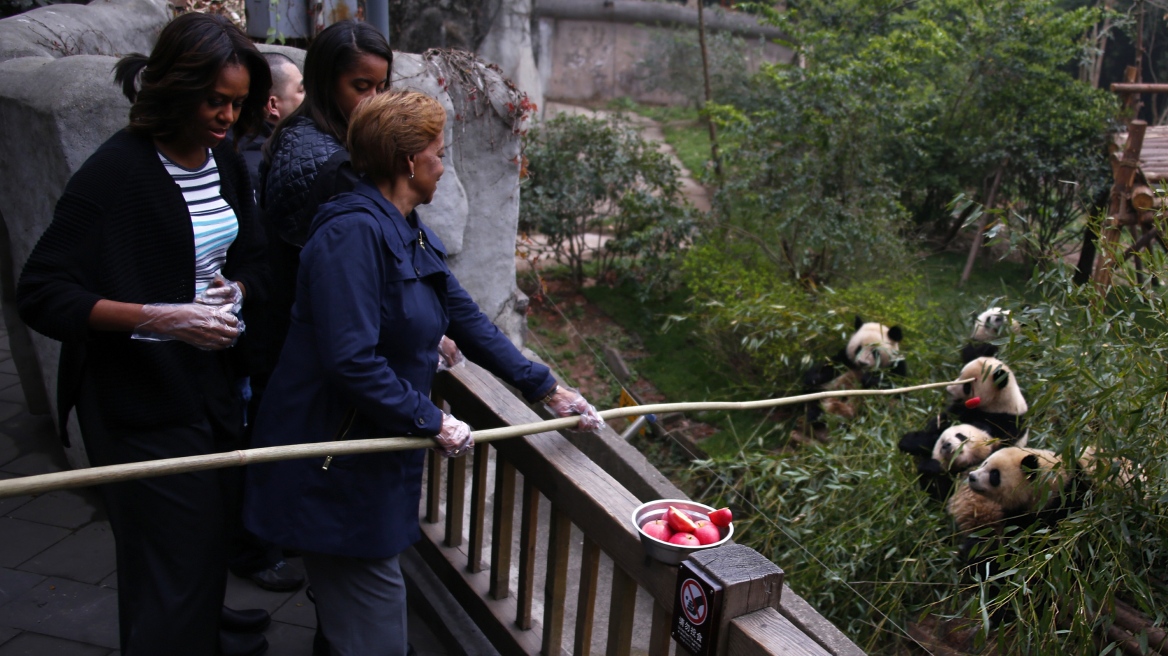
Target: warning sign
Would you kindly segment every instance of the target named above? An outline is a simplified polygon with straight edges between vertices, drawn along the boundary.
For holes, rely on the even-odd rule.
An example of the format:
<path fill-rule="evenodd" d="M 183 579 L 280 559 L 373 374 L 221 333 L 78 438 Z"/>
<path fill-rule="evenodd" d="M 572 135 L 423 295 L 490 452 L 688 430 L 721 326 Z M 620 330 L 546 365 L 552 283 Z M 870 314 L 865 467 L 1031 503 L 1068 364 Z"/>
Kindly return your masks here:
<path fill-rule="evenodd" d="M 693 579 L 687 579 L 682 586 L 680 601 L 683 611 L 690 622 L 696 625 L 704 624 L 708 614 L 708 603 L 705 594 L 698 582 Z"/>
<path fill-rule="evenodd" d="M 696 656 L 705 656 L 715 652 L 722 598 L 722 588 L 709 580 L 701 573 L 691 567 L 688 562 L 684 562 L 679 566 L 671 635 L 685 650 Z"/>

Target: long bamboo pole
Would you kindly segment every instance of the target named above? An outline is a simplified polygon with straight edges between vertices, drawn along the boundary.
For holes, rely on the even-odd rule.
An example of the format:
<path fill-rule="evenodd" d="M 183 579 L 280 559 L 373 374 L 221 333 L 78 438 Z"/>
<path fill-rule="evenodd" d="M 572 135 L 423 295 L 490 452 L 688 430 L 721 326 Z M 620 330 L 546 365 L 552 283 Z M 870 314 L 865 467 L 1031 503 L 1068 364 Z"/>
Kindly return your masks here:
<path fill-rule="evenodd" d="M 0 481 L 0 499 L 9 497 L 158 476 L 292 459 L 431 448 L 437 445 L 430 437 L 391 437 L 385 438 L 320 442 L 250 449 L 203 455 L 128 463 L 38 475 Z M 671 412 L 719 411 L 760 409 L 840 397 L 881 396 L 901 394 L 970 382 L 975 379 L 962 380 L 883 390 L 845 390 L 822 392 L 782 398 L 740 402 L 700 402 L 653 404 L 610 409 L 599 413 L 603 419 Z M 578 424 L 579 418 L 575 416 L 500 428 L 472 432 L 475 443 L 479 444 L 516 437 L 571 428 Z"/>

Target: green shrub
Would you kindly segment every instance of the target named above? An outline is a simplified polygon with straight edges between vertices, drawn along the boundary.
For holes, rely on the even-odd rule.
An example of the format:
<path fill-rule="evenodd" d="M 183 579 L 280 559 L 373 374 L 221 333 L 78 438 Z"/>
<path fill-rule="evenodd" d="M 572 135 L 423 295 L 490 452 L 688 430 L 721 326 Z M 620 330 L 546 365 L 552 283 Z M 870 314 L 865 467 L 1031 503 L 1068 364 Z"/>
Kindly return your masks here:
<path fill-rule="evenodd" d="M 739 375 L 767 389 L 797 390 L 800 374 L 812 364 L 812 358 L 831 356 L 842 349 L 854 327 L 855 316 L 889 325 L 900 325 L 906 332 L 906 340 L 916 340 L 935 304 L 920 300 L 921 277 L 905 271 L 892 276 L 863 279 L 841 288 L 821 286 L 811 290 L 783 275 L 747 245 L 731 242 L 704 241 L 688 251 L 683 267 L 687 287 L 692 293 L 690 314 L 684 319 L 710 338 L 709 344 L 719 350 L 722 357 L 745 368 Z"/>
<path fill-rule="evenodd" d="M 570 267 L 577 286 L 583 283 L 585 261 L 595 262 L 597 278 L 606 279 L 619 272 L 634 276 L 650 287 L 670 278 L 681 245 L 690 238 L 693 226 L 692 207 L 681 197 L 677 169 L 652 143 L 645 142 L 631 126 L 618 121 L 577 116 L 559 115 L 527 133 L 525 150 L 528 177 L 522 191 L 520 229 L 544 234 L 550 255 Z"/>

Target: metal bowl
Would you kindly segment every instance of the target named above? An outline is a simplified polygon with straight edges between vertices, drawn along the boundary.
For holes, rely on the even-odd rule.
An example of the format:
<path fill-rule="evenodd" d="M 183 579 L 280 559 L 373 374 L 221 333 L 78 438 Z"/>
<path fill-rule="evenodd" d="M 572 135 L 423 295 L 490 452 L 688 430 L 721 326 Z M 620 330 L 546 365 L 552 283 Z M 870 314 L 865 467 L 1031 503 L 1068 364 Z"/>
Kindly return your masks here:
<path fill-rule="evenodd" d="M 662 499 L 642 504 L 632 512 L 632 521 L 638 532 L 647 555 L 659 561 L 674 565 L 679 564 L 693 552 L 717 547 L 725 544 L 733 536 L 733 524 L 726 527 L 718 527 L 722 537 L 719 541 L 706 545 L 690 547 L 670 543 L 648 536 L 641 528 L 645 523 L 663 518 L 670 506 L 688 514 L 695 520 L 708 520 L 708 514 L 715 509 L 706 505 L 687 500 L 677 499 Z"/>

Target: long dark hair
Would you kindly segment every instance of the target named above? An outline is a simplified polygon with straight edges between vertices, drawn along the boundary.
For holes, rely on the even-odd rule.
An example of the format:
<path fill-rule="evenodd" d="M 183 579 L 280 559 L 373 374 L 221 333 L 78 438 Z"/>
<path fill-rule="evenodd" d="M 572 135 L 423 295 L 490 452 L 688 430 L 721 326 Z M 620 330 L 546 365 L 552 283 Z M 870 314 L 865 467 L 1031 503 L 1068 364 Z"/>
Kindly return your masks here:
<path fill-rule="evenodd" d="M 194 113 L 214 86 L 223 67 L 227 65 L 241 65 L 247 68 L 250 76 L 249 93 L 234 128 L 236 141 L 265 118 L 264 109 L 271 84 L 271 74 L 267 63 L 249 39 L 224 16 L 191 12 L 177 17 L 164 27 L 149 57 L 136 53 L 123 57 L 115 66 L 115 79 L 131 103 L 129 130 L 164 142 L 174 139 L 187 127 Z"/>
<path fill-rule="evenodd" d="M 349 120 L 342 112 L 336 101 L 336 83 L 338 78 L 355 67 L 358 58 L 365 53 L 382 57 L 392 70 L 392 51 L 384 36 L 369 24 L 346 19 L 333 24 L 321 32 L 310 45 L 306 54 L 303 76 L 305 96 L 300 106 L 283 119 L 265 145 L 266 154 L 278 143 L 283 126 L 294 117 L 306 116 L 312 119 L 318 129 L 334 137 L 341 143 L 345 143 Z"/>

